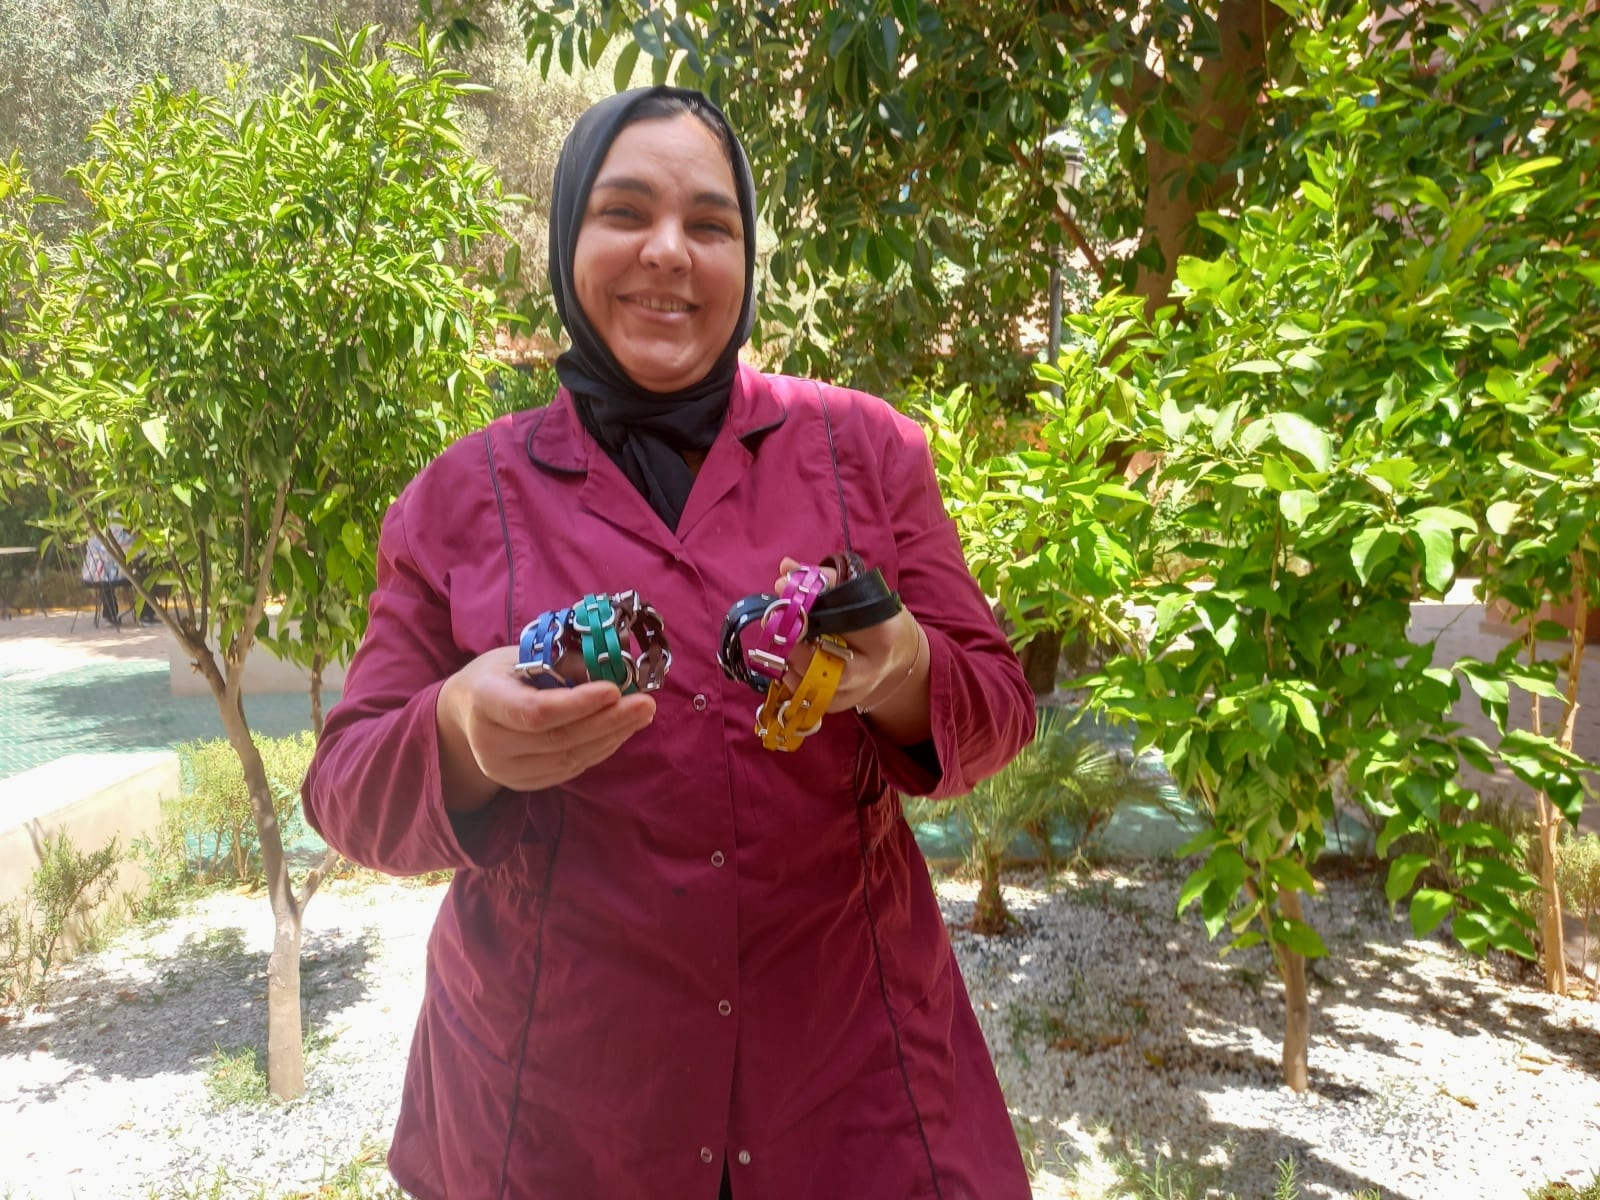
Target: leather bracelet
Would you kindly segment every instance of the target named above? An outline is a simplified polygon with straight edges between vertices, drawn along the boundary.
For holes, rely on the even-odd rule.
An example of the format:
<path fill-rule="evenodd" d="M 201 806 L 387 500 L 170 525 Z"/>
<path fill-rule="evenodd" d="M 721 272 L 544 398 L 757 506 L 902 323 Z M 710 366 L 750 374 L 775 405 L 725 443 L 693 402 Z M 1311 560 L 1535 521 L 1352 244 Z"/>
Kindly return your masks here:
<path fill-rule="evenodd" d="M 525 626 L 519 640 L 519 660 L 513 670 L 523 681 L 540 688 L 574 687 L 596 679 L 614 683 L 624 694 L 659 691 L 663 685 L 672 660 L 662 617 L 632 589 L 611 595 L 589 594 L 572 607 L 543 613 Z"/>
<path fill-rule="evenodd" d="M 818 566 L 800 565 L 785 575 L 780 592 L 762 615 L 759 636 L 745 652 L 746 665 L 750 674 L 772 680 L 781 680 L 787 668 L 787 660 L 792 651 L 807 634 L 809 613 L 826 586 L 826 578 Z"/>
<path fill-rule="evenodd" d="M 765 702 L 757 709 L 755 731 L 767 750 L 792 752 L 819 729 L 828 707 L 839 687 L 846 664 L 853 653 L 841 639 L 826 637 L 817 640 L 811 661 L 799 684 L 792 692 L 780 682 L 771 683 Z"/>
<path fill-rule="evenodd" d="M 743 634 L 749 626 L 760 620 L 777 597 L 767 593 L 758 593 L 741 599 L 732 606 L 724 619 L 719 647 L 718 661 L 725 675 L 764 696 L 770 684 L 767 679 L 757 677 L 750 671 L 743 642 Z"/>
<path fill-rule="evenodd" d="M 898 594 L 889 588 L 879 568 L 857 574 L 823 593 L 812 607 L 809 619 L 810 636 L 841 635 L 861 630 L 891 619 L 901 611 L 903 605 Z"/>
<path fill-rule="evenodd" d="M 917 623 L 918 644 L 912 662 L 904 676 L 887 694 L 869 705 L 855 705 L 855 711 L 859 714 L 865 716 L 877 709 L 900 693 L 911 680 L 922 658 L 923 647 L 928 644 L 927 634 Z M 931 657 L 931 644 L 928 651 Z"/>

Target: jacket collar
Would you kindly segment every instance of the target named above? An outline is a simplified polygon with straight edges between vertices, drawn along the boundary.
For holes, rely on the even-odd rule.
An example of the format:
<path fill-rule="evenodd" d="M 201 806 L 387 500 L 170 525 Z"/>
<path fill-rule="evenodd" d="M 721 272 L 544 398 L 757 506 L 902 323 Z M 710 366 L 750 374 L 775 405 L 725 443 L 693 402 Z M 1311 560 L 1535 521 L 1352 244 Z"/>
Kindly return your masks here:
<path fill-rule="evenodd" d="M 571 394 L 563 387 L 547 408 L 533 412 L 524 443 L 529 458 L 540 467 L 560 473 L 585 475 L 590 469 L 590 455 L 604 453 L 583 428 L 574 408 Z M 785 422 L 787 410 L 774 394 L 768 378 L 753 367 L 741 363 L 730 394 L 726 425 L 737 439 L 753 450 L 753 439 Z"/>

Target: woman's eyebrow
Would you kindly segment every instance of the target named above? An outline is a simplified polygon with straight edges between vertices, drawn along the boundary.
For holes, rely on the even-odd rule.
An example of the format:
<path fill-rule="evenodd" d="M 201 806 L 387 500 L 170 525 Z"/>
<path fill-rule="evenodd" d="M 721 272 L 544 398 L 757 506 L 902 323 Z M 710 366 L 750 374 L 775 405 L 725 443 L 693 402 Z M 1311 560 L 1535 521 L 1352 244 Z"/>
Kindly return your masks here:
<path fill-rule="evenodd" d="M 636 193 L 650 199 L 655 199 L 655 190 L 647 180 L 633 176 L 608 176 L 596 180 L 592 187 L 592 191 L 613 190 Z M 723 192 L 712 190 L 702 190 L 693 194 L 691 199 L 696 204 L 739 212 L 739 206 L 735 199 Z"/>

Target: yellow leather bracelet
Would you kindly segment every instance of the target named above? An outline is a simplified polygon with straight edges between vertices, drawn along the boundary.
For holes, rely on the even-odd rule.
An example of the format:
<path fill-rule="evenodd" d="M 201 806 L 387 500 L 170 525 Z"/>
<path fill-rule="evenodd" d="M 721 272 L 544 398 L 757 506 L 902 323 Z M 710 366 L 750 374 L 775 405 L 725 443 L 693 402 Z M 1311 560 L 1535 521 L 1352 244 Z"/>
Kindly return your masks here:
<path fill-rule="evenodd" d="M 813 643 L 814 653 L 803 677 L 793 693 L 778 680 L 771 684 L 764 702 L 757 712 L 755 730 L 765 748 L 780 751 L 795 751 L 805 738 L 816 732 L 841 682 L 845 665 L 853 654 L 843 640 L 832 636 L 822 636 Z"/>

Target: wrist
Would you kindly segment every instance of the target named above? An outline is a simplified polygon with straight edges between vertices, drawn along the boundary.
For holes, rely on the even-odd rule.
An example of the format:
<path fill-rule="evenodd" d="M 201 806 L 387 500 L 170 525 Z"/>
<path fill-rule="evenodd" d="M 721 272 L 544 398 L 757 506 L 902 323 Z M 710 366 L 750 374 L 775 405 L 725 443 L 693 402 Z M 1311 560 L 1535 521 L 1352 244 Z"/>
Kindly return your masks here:
<path fill-rule="evenodd" d="M 862 703 L 856 705 L 856 711 L 862 715 L 869 715 L 903 693 L 911 683 L 924 660 L 925 649 L 931 656 L 931 650 L 928 646 L 926 634 L 919 623 L 913 622 L 916 641 L 909 665 L 903 674 L 897 674 L 874 690 Z"/>

